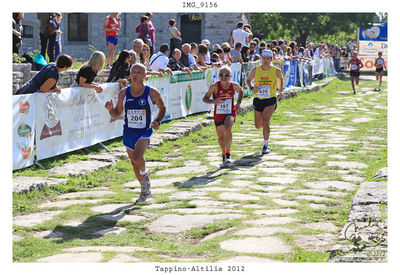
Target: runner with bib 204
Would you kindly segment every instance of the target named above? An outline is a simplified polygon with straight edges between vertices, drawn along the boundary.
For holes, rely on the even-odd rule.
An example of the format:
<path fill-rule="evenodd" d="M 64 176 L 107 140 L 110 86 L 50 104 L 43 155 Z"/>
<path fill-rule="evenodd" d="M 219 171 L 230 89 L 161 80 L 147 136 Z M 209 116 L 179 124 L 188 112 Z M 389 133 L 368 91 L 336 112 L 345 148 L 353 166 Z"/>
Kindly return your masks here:
<path fill-rule="evenodd" d="M 271 50 L 264 50 L 261 55 L 262 56 L 261 65 L 258 66 L 251 71 L 246 81 L 249 88 L 256 94 L 253 102 L 255 127 L 258 129 L 263 128 L 264 146 L 263 144 L 262 154 L 269 154 L 270 152 L 268 145 L 270 133 L 270 120 L 274 111 L 277 109 L 277 91 L 279 91 L 279 96 L 282 97 L 283 78 L 281 70 L 275 66 L 271 65 L 273 54 Z M 255 86 L 251 85 L 253 80 L 255 80 Z"/>

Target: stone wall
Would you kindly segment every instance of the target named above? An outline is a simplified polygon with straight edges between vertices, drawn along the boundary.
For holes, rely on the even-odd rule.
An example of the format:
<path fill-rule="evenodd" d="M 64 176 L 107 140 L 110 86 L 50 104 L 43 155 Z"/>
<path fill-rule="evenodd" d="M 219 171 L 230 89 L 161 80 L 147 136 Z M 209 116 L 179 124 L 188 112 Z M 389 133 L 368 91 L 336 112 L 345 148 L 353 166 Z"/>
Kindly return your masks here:
<path fill-rule="evenodd" d="M 105 40 L 105 34 L 103 30 L 103 24 L 105 17 L 110 13 L 88 13 L 88 41 L 68 41 L 68 13 L 63 13 L 63 18 L 61 22 L 62 40 L 62 52 L 69 54 L 74 58 L 80 58 L 87 59 L 92 53 L 88 45 L 107 53 L 107 46 Z M 201 39 L 209 39 L 212 45 L 216 43 L 220 44 L 228 40 L 230 35 L 231 31 L 235 29 L 236 23 L 241 20 L 247 23 L 250 17 L 249 14 L 241 13 L 200 13 L 202 17 L 201 35 Z M 117 51 L 132 48 L 132 41 L 138 37 L 135 29 L 140 20 L 140 16 L 144 13 L 121 13 L 122 25 L 119 34 Z M 181 25 L 180 18 L 186 13 L 154 13 L 152 20 L 154 26 L 156 30 L 155 39 L 156 37 L 155 51 L 157 52 L 162 43 L 169 43 L 168 22 L 171 19 L 175 19 L 177 28 L 181 30 Z M 33 27 L 33 38 L 23 38 L 23 44 L 20 53 L 28 53 L 36 50 L 40 50 L 39 35 L 39 25 L 36 13 L 25 13 L 25 17 L 21 24 Z"/>

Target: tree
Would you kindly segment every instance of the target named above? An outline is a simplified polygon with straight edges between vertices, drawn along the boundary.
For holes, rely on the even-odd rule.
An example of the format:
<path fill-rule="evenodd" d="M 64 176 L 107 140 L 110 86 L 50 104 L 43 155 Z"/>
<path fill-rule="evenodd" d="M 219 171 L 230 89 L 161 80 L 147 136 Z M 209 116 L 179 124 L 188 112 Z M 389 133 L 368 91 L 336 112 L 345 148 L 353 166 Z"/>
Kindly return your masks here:
<path fill-rule="evenodd" d="M 312 36 L 316 38 L 328 34 L 334 35 L 335 34 L 341 32 L 352 34 L 357 27 L 368 27 L 372 24 L 375 14 L 376 13 L 252 13 L 250 18 L 253 31 L 259 30 L 265 40 L 281 39 L 289 36 L 291 40 L 296 36 L 298 44 L 305 46 L 308 38 Z"/>

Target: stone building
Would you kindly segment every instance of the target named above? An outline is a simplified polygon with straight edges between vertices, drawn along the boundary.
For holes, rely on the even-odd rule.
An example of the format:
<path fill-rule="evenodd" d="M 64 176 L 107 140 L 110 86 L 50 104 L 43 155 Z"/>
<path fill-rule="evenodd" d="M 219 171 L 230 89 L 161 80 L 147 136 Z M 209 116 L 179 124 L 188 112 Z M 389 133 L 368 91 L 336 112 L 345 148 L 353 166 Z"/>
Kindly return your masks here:
<path fill-rule="evenodd" d="M 156 42 L 155 49 L 157 52 L 161 43 L 169 43 L 168 26 L 169 19 L 175 19 L 177 27 L 182 34 L 183 42 L 194 42 L 199 43 L 203 39 L 209 39 L 212 45 L 216 43 L 220 44 L 228 40 L 238 21 L 249 22 L 250 15 L 243 13 L 199 13 L 195 14 L 181 13 L 154 13 L 152 20 L 154 26 L 156 30 Z M 62 46 L 63 52 L 69 54 L 75 58 L 82 58 L 86 59 L 90 56 L 92 48 L 106 52 L 107 48 L 105 40 L 105 34 L 103 30 L 103 22 L 108 13 L 63 13 L 63 18 L 61 23 L 62 39 Z M 28 53 L 36 50 L 40 50 L 39 31 L 39 24 L 36 13 L 25 13 L 25 17 L 22 23 L 24 27 L 22 52 Z M 132 42 L 137 36 L 135 29 L 140 20 L 141 13 L 121 13 L 121 29 L 119 33 L 118 51 L 132 48 Z"/>

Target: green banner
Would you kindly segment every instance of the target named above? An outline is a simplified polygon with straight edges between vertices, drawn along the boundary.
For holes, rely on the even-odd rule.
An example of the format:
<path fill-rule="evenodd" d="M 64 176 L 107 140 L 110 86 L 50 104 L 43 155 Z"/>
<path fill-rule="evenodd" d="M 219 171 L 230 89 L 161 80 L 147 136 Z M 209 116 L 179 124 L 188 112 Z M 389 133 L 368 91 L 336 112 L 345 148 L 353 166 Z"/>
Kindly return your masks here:
<path fill-rule="evenodd" d="M 192 81 L 205 79 L 205 73 L 203 72 L 193 72 L 191 77 L 188 73 L 182 73 L 174 74 L 170 79 L 170 83 L 176 83 L 183 82 Z"/>

